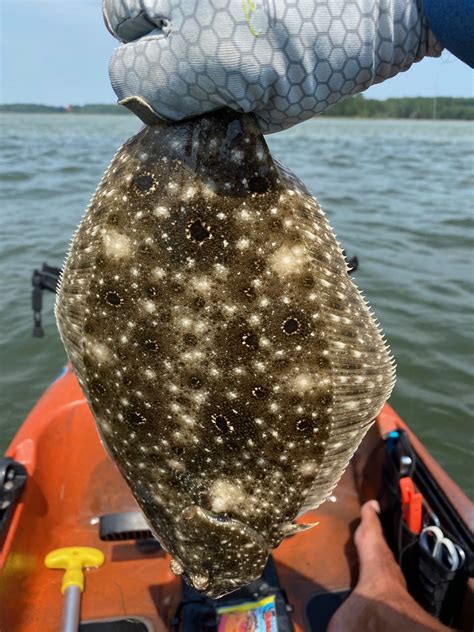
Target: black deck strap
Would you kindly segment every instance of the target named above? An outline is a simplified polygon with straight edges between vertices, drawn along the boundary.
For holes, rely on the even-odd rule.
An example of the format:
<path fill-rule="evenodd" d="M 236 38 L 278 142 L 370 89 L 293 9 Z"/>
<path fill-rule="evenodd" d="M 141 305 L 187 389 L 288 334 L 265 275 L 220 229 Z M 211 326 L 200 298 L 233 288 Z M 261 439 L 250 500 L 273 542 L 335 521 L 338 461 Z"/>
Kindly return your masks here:
<path fill-rule="evenodd" d="M 274 594 L 277 625 L 278 632 L 293 632 L 294 628 L 290 614 L 292 609 L 280 584 L 274 561 L 271 555 L 268 560 L 261 578 L 217 600 L 204 596 L 189 586 L 183 580 L 183 597 L 170 629 L 185 632 L 215 632 L 217 628 L 217 608 L 230 606 L 248 602 L 258 601 Z"/>
<path fill-rule="evenodd" d="M 8 527 L 16 505 L 20 498 L 28 478 L 28 474 L 24 465 L 8 457 L 0 457 L 0 547 L 8 531 Z"/>

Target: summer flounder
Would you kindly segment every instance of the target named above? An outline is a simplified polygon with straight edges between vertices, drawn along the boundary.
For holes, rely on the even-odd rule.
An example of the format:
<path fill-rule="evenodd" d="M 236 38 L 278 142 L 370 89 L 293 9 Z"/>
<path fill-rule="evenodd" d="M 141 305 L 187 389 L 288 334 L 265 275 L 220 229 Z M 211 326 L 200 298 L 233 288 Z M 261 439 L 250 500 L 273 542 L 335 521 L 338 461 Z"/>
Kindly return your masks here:
<path fill-rule="evenodd" d="M 63 273 L 56 309 L 59 330 L 77 376 L 92 408 L 101 436 L 162 545 L 173 556 L 172 569 L 199 590 L 217 598 L 260 576 L 271 549 L 303 527 L 292 523 L 298 515 L 321 504 L 332 491 L 370 425 L 391 392 L 394 382 L 394 365 L 378 328 L 347 270 L 345 259 L 321 208 L 299 180 L 272 157 L 251 116 L 222 111 L 188 121 L 146 127 L 121 147 L 103 178 L 75 236 Z"/>

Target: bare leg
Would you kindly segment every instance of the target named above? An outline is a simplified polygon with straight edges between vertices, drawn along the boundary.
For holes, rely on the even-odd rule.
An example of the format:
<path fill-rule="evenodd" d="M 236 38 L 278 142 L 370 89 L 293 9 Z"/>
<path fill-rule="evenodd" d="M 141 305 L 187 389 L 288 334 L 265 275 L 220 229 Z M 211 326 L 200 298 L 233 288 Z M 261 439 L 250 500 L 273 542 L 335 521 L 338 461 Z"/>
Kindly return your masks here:
<path fill-rule="evenodd" d="M 399 632 L 403 630 L 414 632 L 441 632 L 449 630 L 423 610 L 408 593 L 403 575 L 392 554 L 384 538 L 378 515 L 380 509 L 377 501 L 369 501 L 361 508 L 361 523 L 355 532 L 355 540 L 360 562 L 360 572 L 357 585 L 350 596 L 336 612 L 329 625 L 328 632 L 379 632 Z"/>

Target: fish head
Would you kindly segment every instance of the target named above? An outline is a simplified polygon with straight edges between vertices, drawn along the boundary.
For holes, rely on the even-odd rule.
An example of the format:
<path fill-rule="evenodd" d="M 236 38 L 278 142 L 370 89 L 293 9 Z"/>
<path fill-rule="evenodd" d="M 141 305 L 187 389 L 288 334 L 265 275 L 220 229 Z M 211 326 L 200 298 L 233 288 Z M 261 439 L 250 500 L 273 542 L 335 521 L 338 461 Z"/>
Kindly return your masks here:
<path fill-rule="evenodd" d="M 201 593 L 213 598 L 218 598 L 260 577 L 272 547 L 256 530 L 239 520 L 220 515 L 196 505 L 190 505 L 182 511 L 181 518 L 176 530 L 179 535 L 176 548 L 177 553 L 173 558 L 171 569 L 177 574 L 182 574 L 186 582 Z"/>

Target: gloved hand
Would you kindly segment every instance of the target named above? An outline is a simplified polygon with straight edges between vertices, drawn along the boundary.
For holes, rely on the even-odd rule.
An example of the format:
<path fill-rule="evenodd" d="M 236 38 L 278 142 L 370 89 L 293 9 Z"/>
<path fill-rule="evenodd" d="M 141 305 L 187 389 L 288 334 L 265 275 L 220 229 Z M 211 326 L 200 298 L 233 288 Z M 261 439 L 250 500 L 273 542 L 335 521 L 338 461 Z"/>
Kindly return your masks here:
<path fill-rule="evenodd" d="M 104 0 L 104 17 L 110 32 L 124 43 L 114 52 L 110 66 L 111 81 L 120 103 L 128 107 L 148 123 L 159 118 L 177 120 L 226 106 L 244 112 L 253 111 L 263 132 L 274 132 L 291 126 L 314 116 L 348 95 L 355 94 L 408 68 L 426 55 L 439 56 L 441 47 L 427 25 L 419 0 Z"/>

